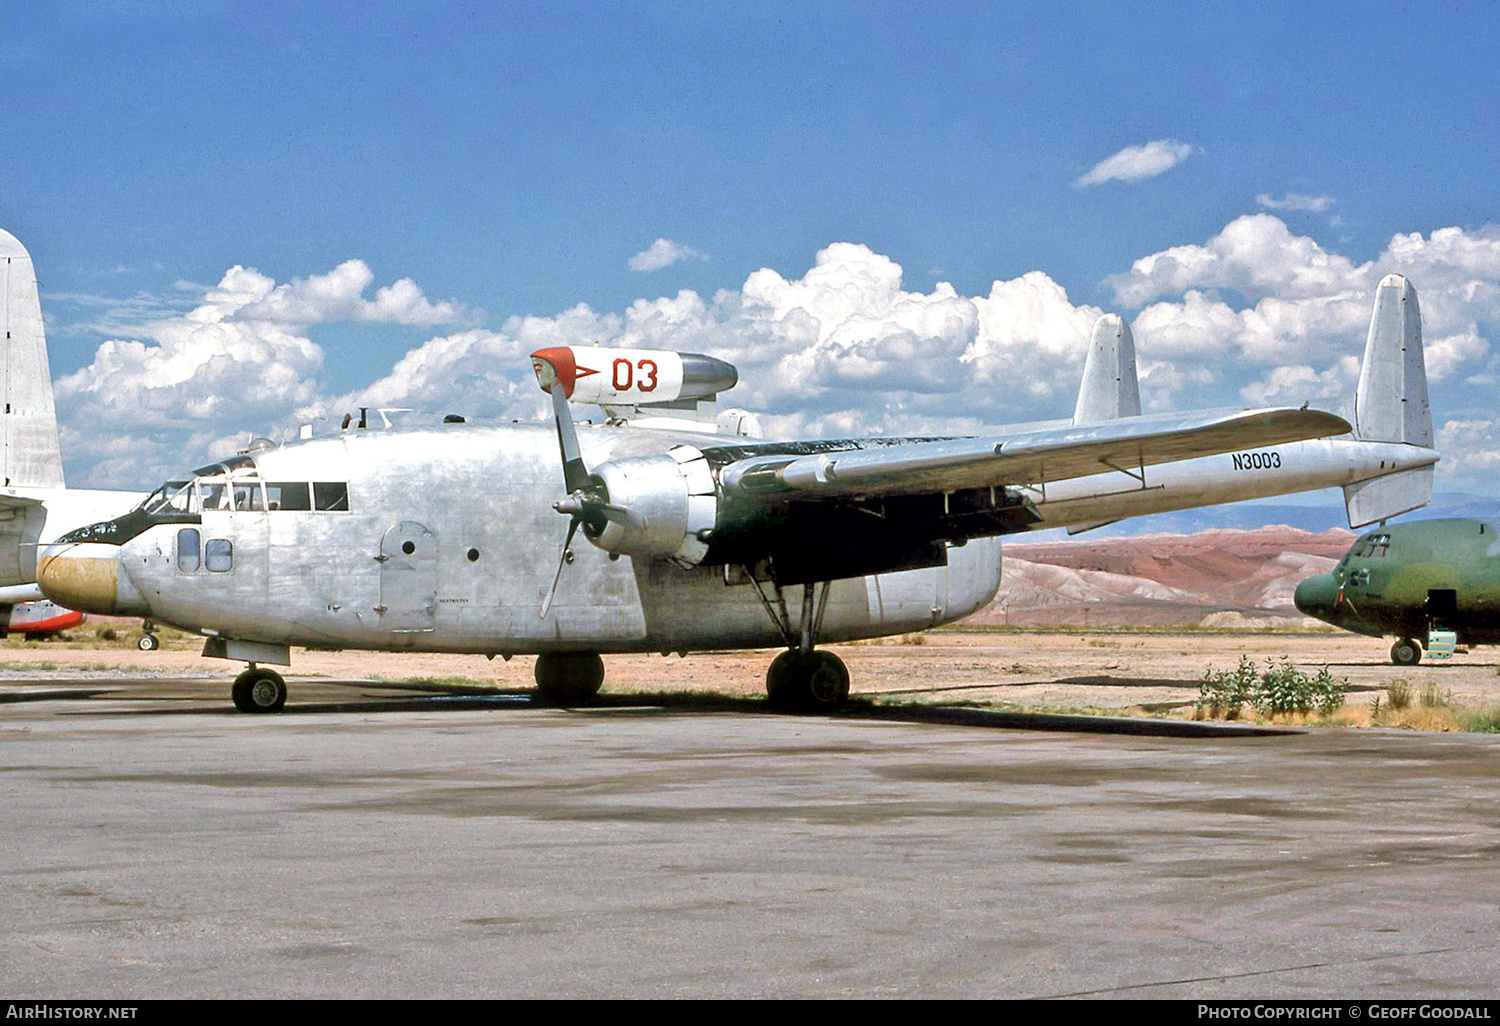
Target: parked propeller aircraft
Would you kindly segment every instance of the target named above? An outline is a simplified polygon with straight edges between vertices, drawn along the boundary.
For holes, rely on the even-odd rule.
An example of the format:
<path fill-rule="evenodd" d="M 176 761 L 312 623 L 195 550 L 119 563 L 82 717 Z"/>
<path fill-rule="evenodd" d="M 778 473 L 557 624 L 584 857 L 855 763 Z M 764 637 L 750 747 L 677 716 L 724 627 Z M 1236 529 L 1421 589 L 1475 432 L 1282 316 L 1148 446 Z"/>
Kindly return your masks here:
<path fill-rule="evenodd" d="M 286 701 L 285 681 L 264 664 L 290 666 L 290 646 L 535 655 L 539 695 L 571 703 L 596 694 L 605 677 L 601 654 L 785 646 L 767 673 L 767 693 L 781 708 L 830 709 L 848 697 L 849 672 L 821 643 L 909 632 L 965 617 L 991 600 L 1001 579 L 1001 535 L 1047 527 L 1088 527 L 1135 515 L 1342 485 L 1351 522 L 1364 524 L 1426 503 L 1434 462 L 1415 292 L 1394 274 L 1379 285 L 1352 424 L 1326 410 L 1285 408 L 1140 416 L 1132 340 L 1122 320 L 1106 316 L 1095 330 L 1073 420 L 1009 427 L 982 436 L 769 441 L 722 433 L 690 416 L 711 417 L 712 402 L 738 380 L 734 367 L 708 356 L 652 350 L 564 347 L 540 350 L 531 357 L 540 385 L 551 397 L 554 424 L 355 429 L 278 446 L 270 442 L 171 480 L 127 514 L 70 532 L 41 549 L 39 579 L 45 594 L 76 609 L 155 618 L 205 635 L 204 655 L 248 662 L 231 693 L 242 711 L 275 711 Z M 610 415 L 606 425 L 575 425 L 571 402 L 598 404 Z"/>
<path fill-rule="evenodd" d="M 74 528 L 124 512 L 140 502 L 141 493 L 69 489 L 65 487 L 51 380 L 36 276 L 31 256 L 15 237 L 0 229 L 0 328 L 5 332 L 0 350 L 0 487 L 0 631 L 33 632 L 58 630 L 83 622 L 83 615 L 47 602 L 36 582 L 36 546 Z"/>
<path fill-rule="evenodd" d="M 1433 657 L 1448 657 L 1457 645 L 1500 643 L 1500 526 L 1477 519 L 1440 519 L 1383 526 L 1358 538 L 1332 572 L 1317 575 L 1300 583 L 1293 599 L 1299 611 L 1355 633 L 1377 637 L 1395 635 L 1390 659 L 1398 665 L 1416 665 L 1426 648 Z"/>

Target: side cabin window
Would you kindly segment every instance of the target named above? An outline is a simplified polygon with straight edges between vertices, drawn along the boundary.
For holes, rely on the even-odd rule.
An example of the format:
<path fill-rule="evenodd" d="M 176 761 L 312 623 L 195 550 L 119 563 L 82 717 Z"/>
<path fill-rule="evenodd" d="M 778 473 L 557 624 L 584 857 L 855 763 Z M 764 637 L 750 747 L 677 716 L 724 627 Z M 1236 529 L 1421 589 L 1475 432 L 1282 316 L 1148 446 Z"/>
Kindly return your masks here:
<path fill-rule="evenodd" d="M 315 501 L 315 508 L 320 511 L 349 511 L 348 487 L 346 482 L 314 482 L 312 487 Z"/>
<path fill-rule="evenodd" d="M 216 573 L 223 573 L 232 570 L 232 542 L 227 539 L 209 539 L 206 544 L 204 562 L 207 570 Z"/>
<path fill-rule="evenodd" d="M 290 511 L 308 511 L 312 509 L 309 484 L 305 482 L 266 482 L 266 508 L 271 511 L 285 510 Z"/>
<path fill-rule="evenodd" d="M 177 535 L 176 552 L 176 559 L 178 570 L 185 573 L 197 572 L 200 564 L 200 532 L 195 528 L 186 528 L 179 530 Z"/>

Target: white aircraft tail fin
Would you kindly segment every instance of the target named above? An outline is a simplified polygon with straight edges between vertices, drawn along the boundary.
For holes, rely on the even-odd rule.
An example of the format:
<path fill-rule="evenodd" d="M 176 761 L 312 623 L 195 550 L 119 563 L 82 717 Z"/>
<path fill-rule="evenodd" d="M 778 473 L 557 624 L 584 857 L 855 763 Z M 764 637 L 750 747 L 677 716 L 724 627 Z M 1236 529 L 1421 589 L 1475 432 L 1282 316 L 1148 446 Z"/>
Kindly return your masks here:
<path fill-rule="evenodd" d="M 0 486 L 63 487 L 64 481 L 52 387 L 35 270 L 30 255 L 16 238 L 0 229 L 0 369 Z"/>
<path fill-rule="evenodd" d="M 1400 443 L 1427 448 L 1434 446 L 1423 350 L 1420 310 L 1415 289 L 1402 275 L 1389 274 L 1379 282 L 1355 402 L 1355 436 L 1363 440 Z M 1351 528 L 1364 526 L 1426 505 L 1431 499 L 1434 469 L 1429 465 L 1344 486 L 1346 510 Z"/>
<path fill-rule="evenodd" d="M 1355 420 L 1356 437 L 1367 440 L 1399 442 L 1431 448 L 1433 441 L 1422 340 L 1420 311 L 1415 288 L 1402 276 L 1390 273 L 1381 282 L 1377 290 L 1356 397 Z"/>
<path fill-rule="evenodd" d="M 1141 411 L 1133 336 L 1127 323 L 1117 314 L 1106 314 L 1097 321 L 1092 333 L 1073 419 L 1075 426 L 1140 415 Z"/>

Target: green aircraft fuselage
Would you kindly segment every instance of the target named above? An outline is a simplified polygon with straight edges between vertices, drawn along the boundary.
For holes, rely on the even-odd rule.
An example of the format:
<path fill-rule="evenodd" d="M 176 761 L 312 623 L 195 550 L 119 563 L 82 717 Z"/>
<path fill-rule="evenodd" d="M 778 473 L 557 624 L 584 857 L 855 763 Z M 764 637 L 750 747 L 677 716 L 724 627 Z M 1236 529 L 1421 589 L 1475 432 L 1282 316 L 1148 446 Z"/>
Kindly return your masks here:
<path fill-rule="evenodd" d="M 1294 601 L 1299 611 L 1350 631 L 1373 636 L 1393 635 L 1427 644 L 1430 631 L 1454 631 L 1460 644 L 1500 643 L 1500 525 L 1472 519 L 1439 519 L 1382 526 L 1359 537 L 1332 572 L 1305 579 L 1296 589 Z"/>

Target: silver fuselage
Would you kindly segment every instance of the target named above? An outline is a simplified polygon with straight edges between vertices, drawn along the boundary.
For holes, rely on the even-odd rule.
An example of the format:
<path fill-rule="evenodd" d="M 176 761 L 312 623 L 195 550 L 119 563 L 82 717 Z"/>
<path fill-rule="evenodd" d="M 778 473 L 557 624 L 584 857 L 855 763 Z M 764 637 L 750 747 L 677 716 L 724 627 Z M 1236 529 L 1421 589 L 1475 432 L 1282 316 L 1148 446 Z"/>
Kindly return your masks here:
<path fill-rule="evenodd" d="M 83 544 L 44 549 L 44 566 L 50 555 L 100 567 L 70 599 L 84 608 L 147 617 L 211 635 L 269 643 L 324 647 L 510 654 L 568 650 L 665 652 L 782 645 L 785 641 L 750 580 L 727 585 L 723 566 L 684 568 L 665 560 L 616 559 L 578 538 L 547 617 L 538 614 L 557 565 L 569 521 L 551 508 L 563 492 L 556 437 L 547 427 L 456 427 L 356 432 L 257 453 L 256 466 L 263 481 L 348 482 L 347 511 L 201 510 L 198 523 L 157 523 L 119 546 Z M 831 589 L 819 639 L 837 641 L 916 631 L 969 615 L 992 599 L 1001 578 L 999 539 L 984 539 L 950 550 L 950 565 L 839 581 Z M 630 427 L 583 430 L 584 456 L 592 466 L 621 456 L 659 452 L 679 436 Z M 228 569 L 210 569 L 207 559 L 181 559 L 180 534 L 195 529 L 205 554 L 211 542 L 229 542 Z M 798 621 L 803 590 L 785 590 L 786 614 Z M 118 558 L 118 576 L 110 582 L 105 563 Z"/>
<path fill-rule="evenodd" d="M 203 508 L 190 521 L 152 524 L 118 545 L 87 542 L 44 546 L 40 560 L 42 587 L 56 602 L 89 611 L 148 617 L 209 635 L 275 645 L 510 654 L 567 650 L 668 652 L 779 646 L 788 640 L 748 576 L 717 566 L 684 567 L 666 559 L 615 558 L 578 538 L 548 614 L 538 615 L 558 563 L 569 521 L 551 508 L 562 493 L 557 437 L 547 426 L 454 426 L 345 433 L 258 452 L 251 473 L 266 482 L 334 482 L 347 486 L 347 509 Z M 1224 455 L 1147 468 L 1143 479 L 1117 471 L 1027 490 L 1046 527 L 1104 522 L 1142 514 L 1345 484 L 1436 459 L 1431 450 L 1345 438 L 1282 445 L 1260 453 Z M 999 538 L 980 538 L 947 549 L 947 565 L 835 581 L 821 624 L 819 641 L 839 641 L 920 630 L 970 615 L 993 599 L 1002 575 Z M 579 436 L 587 465 L 661 452 L 682 440 L 707 449 L 721 438 L 616 426 L 582 428 Z M 788 624 L 800 622 L 803 588 L 764 591 Z"/>

